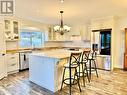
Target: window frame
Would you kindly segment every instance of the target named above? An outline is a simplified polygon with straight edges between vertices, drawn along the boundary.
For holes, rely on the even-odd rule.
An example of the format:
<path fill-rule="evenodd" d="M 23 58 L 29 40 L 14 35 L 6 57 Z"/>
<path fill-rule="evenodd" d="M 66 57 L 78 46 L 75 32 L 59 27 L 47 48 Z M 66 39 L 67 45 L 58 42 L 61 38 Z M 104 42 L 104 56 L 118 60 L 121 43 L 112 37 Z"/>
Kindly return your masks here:
<path fill-rule="evenodd" d="M 21 48 L 40 48 L 44 46 L 44 43 L 46 39 L 45 38 L 46 34 L 45 36 L 45 32 L 40 31 L 36 30 L 32 30 L 24 29 L 20 29 L 20 34 L 19 47 Z M 41 45 L 39 46 L 33 46 L 33 44 L 32 37 L 28 38 L 30 39 L 30 46 L 27 46 L 23 47 L 21 44 L 21 33 L 24 32 L 30 33 L 30 36 L 32 36 L 32 33 L 40 32 L 42 37 L 41 38 Z"/>

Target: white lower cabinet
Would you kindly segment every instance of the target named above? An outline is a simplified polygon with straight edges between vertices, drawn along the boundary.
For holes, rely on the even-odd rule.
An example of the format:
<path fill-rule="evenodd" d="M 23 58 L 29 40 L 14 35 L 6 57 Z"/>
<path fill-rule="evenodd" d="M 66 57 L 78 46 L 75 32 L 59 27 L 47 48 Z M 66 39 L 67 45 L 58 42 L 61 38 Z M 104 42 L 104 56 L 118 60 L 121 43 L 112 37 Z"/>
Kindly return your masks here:
<path fill-rule="evenodd" d="M 0 79 L 5 78 L 3 77 L 7 76 L 6 69 L 5 60 L 5 56 L 4 55 L 0 53 Z"/>
<path fill-rule="evenodd" d="M 19 70 L 19 53 L 11 53 L 7 54 L 7 60 L 6 58 L 7 62 L 7 70 L 8 74 L 18 72 Z"/>

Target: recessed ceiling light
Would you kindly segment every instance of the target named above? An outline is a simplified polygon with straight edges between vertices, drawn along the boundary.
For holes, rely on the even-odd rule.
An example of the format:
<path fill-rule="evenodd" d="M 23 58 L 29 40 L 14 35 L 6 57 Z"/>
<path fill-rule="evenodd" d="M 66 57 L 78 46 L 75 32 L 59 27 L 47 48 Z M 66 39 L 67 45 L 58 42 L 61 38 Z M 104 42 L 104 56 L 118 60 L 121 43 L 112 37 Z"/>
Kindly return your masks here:
<path fill-rule="evenodd" d="M 63 0 L 59 0 L 63 3 L 65 1 Z"/>

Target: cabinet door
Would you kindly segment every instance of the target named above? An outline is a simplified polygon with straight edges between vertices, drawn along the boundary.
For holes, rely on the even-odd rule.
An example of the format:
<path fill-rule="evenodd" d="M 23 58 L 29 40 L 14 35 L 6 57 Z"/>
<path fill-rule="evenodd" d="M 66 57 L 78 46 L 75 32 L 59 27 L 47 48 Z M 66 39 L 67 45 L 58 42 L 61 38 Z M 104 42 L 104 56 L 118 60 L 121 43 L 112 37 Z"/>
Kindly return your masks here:
<path fill-rule="evenodd" d="M 4 28 L 2 23 L 0 23 L 0 79 L 4 77 L 5 75 L 6 70 L 5 65 L 5 58 L 3 54 L 5 53 L 5 46 L 4 33 L 3 28 Z"/>
<path fill-rule="evenodd" d="M 92 21 L 91 24 L 91 30 L 97 30 L 101 29 L 101 24 L 103 24 L 99 21 Z"/>
<path fill-rule="evenodd" d="M 5 51 L 5 43 L 4 34 L 3 25 L 4 24 L 0 23 L 0 53 L 6 52 Z"/>
<path fill-rule="evenodd" d="M 6 19 L 5 21 L 4 19 L 4 26 L 5 36 L 7 40 L 10 39 L 11 39 L 12 33 L 11 24 L 12 26 L 11 20 Z"/>
<path fill-rule="evenodd" d="M 5 58 L 3 54 L 0 54 L 0 79 L 2 79 L 5 75 L 6 77 L 6 73 L 5 62 Z"/>
<path fill-rule="evenodd" d="M 19 39 L 19 34 L 18 31 L 19 33 L 19 28 L 18 21 L 13 21 L 13 38 L 15 39 Z"/>
<path fill-rule="evenodd" d="M 2 23 L 0 23 L 0 79 L 4 77 L 5 75 L 6 70 L 5 65 L 5 58 L 3 54 L 5 53 L 5 46 L 4 33 L 3 29 L 4 31 L 3 27 L 4 29 L 4 27 Z"/>
<path fill-rule="evenodd" d="M 107 20 L 103 20 L 101 23 L 101 29 L 108 29 L 113 27 L 113 20 L 111 19 L 105 19 Z"/>

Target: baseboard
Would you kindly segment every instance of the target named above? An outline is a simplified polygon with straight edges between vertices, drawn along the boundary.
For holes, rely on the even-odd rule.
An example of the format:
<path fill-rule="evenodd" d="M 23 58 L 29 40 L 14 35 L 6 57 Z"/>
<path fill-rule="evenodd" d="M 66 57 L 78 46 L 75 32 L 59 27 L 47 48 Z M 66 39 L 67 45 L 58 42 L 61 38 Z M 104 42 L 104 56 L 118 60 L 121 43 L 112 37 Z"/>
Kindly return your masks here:
<path fill-rule="evenodd" d="M 115 68 L 112 70 L 124 70 L 126 69 L 120 68 Z"/>
<path fill-rule="evenodd" d="M 100 68 L 96 68 L 99 70 L 110 71 L 112 70 L 110 70 Z"/>
<path fill-rule="evenodd" d="M 14 70 L 16 71 L 7 72 L 8 76 L 10 74 L 18 73 L 20 71 L 18 70 Z"/>

